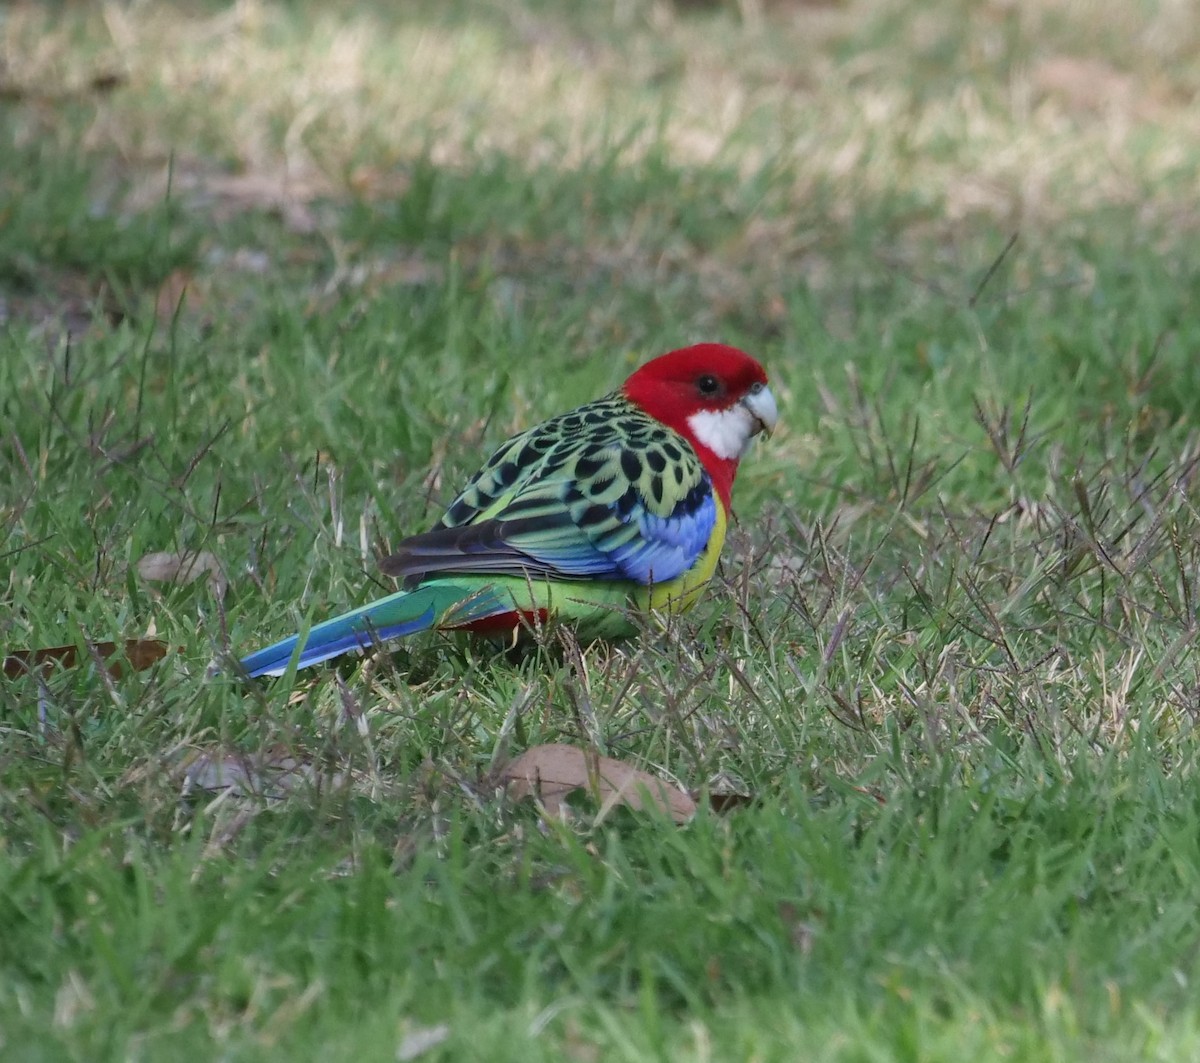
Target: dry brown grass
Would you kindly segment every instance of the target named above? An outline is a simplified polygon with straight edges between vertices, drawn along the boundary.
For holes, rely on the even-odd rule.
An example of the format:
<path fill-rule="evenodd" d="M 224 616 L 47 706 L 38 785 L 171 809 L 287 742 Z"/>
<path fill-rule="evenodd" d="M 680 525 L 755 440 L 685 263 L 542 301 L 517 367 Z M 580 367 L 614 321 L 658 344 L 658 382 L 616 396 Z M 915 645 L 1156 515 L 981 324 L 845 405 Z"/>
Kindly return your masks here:
<path fill-rule="evenodd" d="M 832 213 L 850 217 L 865 199 L 902 196 L 950 223 L 981 214 L 1009 225 L 1041 224 L 1109 204 L 1192 225 L 1197 190 L 1192 146 L 1200 135 L 1200 33 L 1189 3 L 1097 6 L 1068 0 L 924 4 L 890 0 L 821 6 L 802 4 L 739 5 L 737 13 L 698 14 L 663 3 L 614 2 L 581 17 L 538 16 L 522 7 L 484 0 L 461 17 L 356 5 L 296 16 L 279 4 L 242 0 L 217 14 L 156 2 L 80 5 L 59 13 L 35 3 L 15 5 L 0 21 L 0 68 L 9 97 L 16 100 L 18 139 L 71 138 L 64 101 L 84 104 L 82 146 L 98 159 L 146 181 L 136 203 L 162 189 L 169 159 L 193 186 L 232 173 L 255 176 L 257 194 L 303 200 L 319 193 L 395 194 L 397 166 L 423 152 L 452 167 L 497 151 L 539 165 L 572 166 L 618 142 L 631 160 L 655 146 L 683 166 L 778 167 L 797 204 L 823 188 Z"/>

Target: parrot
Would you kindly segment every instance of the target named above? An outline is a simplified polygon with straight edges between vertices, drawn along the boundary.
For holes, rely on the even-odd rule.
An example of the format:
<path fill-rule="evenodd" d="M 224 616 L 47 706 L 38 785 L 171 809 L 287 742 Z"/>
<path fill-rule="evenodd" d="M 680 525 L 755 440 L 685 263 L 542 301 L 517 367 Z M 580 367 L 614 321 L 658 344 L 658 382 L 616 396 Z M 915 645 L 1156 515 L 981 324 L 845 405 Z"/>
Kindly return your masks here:
<path fill-rule="evenodd" d="M 514 641 L 521 632 L 549 621 L 569 623 L 583 640 L 627 637 L 637 632 L 637 615 L 656 611 L 679 612 L 692 606 L 713 577 L 731 514 L 731 493 L 738 465 L 756 435 L 773 431 L 778 407 L 761 363 L 735 347 L 709 342 L 669 351 L 638 367 L 618 390 L 508 438 L 484 463 L 431 530 L 399 541 L 396 552 L 378 562 L 383 573 L 400 579 L 400 590 L 247 655 L 239 664 L 248 677 L 284 675 L 293 662 L 298 669 L 425 630 L 464 631 L 495 640 Z"/>

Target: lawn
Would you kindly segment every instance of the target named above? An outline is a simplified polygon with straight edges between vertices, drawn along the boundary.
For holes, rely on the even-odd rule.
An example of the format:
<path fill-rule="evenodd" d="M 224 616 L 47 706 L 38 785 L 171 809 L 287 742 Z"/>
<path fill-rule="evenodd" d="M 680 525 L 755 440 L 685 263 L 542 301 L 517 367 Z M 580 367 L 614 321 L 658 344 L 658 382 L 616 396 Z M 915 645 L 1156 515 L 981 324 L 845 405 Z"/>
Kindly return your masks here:
<path fill-rule="evenodd" d="M 0 21 L 0 656 L 70 645 L 73 659 L 0 676 L 0 1057 L 24 1060 L 292 1059 L 459 1060 L 1167 1061 L 1200 1059 L 1200 741 L 1200 482 L 1200 25 L 1187 4 L 884 0 L 308 2 L 9 4 Z M 782 425 L 743 462 L 720 578 L 696 610 L 623 644 L 580 646 L 558 631 L 521 656 L 433 634 L 287 680 L 245 682 L 231 665 L 240 654 L 391 589 L 374 559 L 432 521 L 487 452 L 512 432 L 611 389 L 650 355 L 705 338 L 742 345 L 769 367 Z M 701 811 L 688 823 L 580 797 L 560 819 L 499 785 L 506 759 L 555 741 L 617 758 L 695 794 Z M 202 557 L 203 571 L 172 575 L 154 555 Z M 149 668 L 127 641 L 166 650 Z"/>

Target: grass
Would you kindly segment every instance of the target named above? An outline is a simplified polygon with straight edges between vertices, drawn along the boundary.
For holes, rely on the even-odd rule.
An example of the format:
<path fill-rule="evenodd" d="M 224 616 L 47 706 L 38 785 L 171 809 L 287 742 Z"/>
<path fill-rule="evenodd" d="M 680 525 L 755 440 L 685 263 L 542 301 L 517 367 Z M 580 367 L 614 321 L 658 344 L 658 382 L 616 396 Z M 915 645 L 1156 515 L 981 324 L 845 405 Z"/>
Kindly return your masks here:
<path fill-rule="evenodd" d="M 151 669 L 114 678 L 87 666 L 0 680 L 0 1054 L 14 1059 L 152 1059 L 187 1049 L 207 1058 L 1065 1060 L 1195 1059 L 1200 815 L 1197 778 L 1200 383 L 1195 316 L 1196 29 L 1174 4 L 1130 4 L 1103 19 L 1074 3 L 594 4 L 463 2 L 445 5 L 13 5 L 0 16 L 1 127 L 13 153 L 0 174 L 0 646 L 26 649 L 152 635 L 179 649 Z M 688 617 L 619 647 L 543 646 L 521 661 L 434 636 L 288 685 L 238 682 L 217 663 L 382 590 L 374 554 L 429 522 L 488 448 L 516 429 L 611 388 L 644 356 L 702 337 L 743 344 L 769 365 L 785 423 L 743 466 L 720 587 Z M 492 782 L 502 758 L 551 740 L 585 744 L 682 783 L 750 798 L 681 827 L 620 809 L 562 824 L 504 799 Z M 227 582 L 147 583 L 136 564 L 151 551 L 211 551 Z"/>

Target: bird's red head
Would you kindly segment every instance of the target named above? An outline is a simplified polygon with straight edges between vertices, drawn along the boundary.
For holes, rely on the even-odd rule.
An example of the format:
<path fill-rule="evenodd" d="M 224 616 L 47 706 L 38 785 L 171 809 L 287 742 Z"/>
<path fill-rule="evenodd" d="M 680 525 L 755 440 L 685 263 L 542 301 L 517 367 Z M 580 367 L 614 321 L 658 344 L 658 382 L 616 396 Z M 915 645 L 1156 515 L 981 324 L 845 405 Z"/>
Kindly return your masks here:
<path fill-rule="evenodd" d="M 767 374 L 758 362 L 740 349 L 721 344 L 703 343 L 667 353 L 643 365 L 626 380 L 623 390 L 629 400 L 688 439 L 709 473 L 727 509 L 738 462 L 753 436 L 762 431 L 770 432 L 777 420 L 776 403 L 767 385 Z"/>

